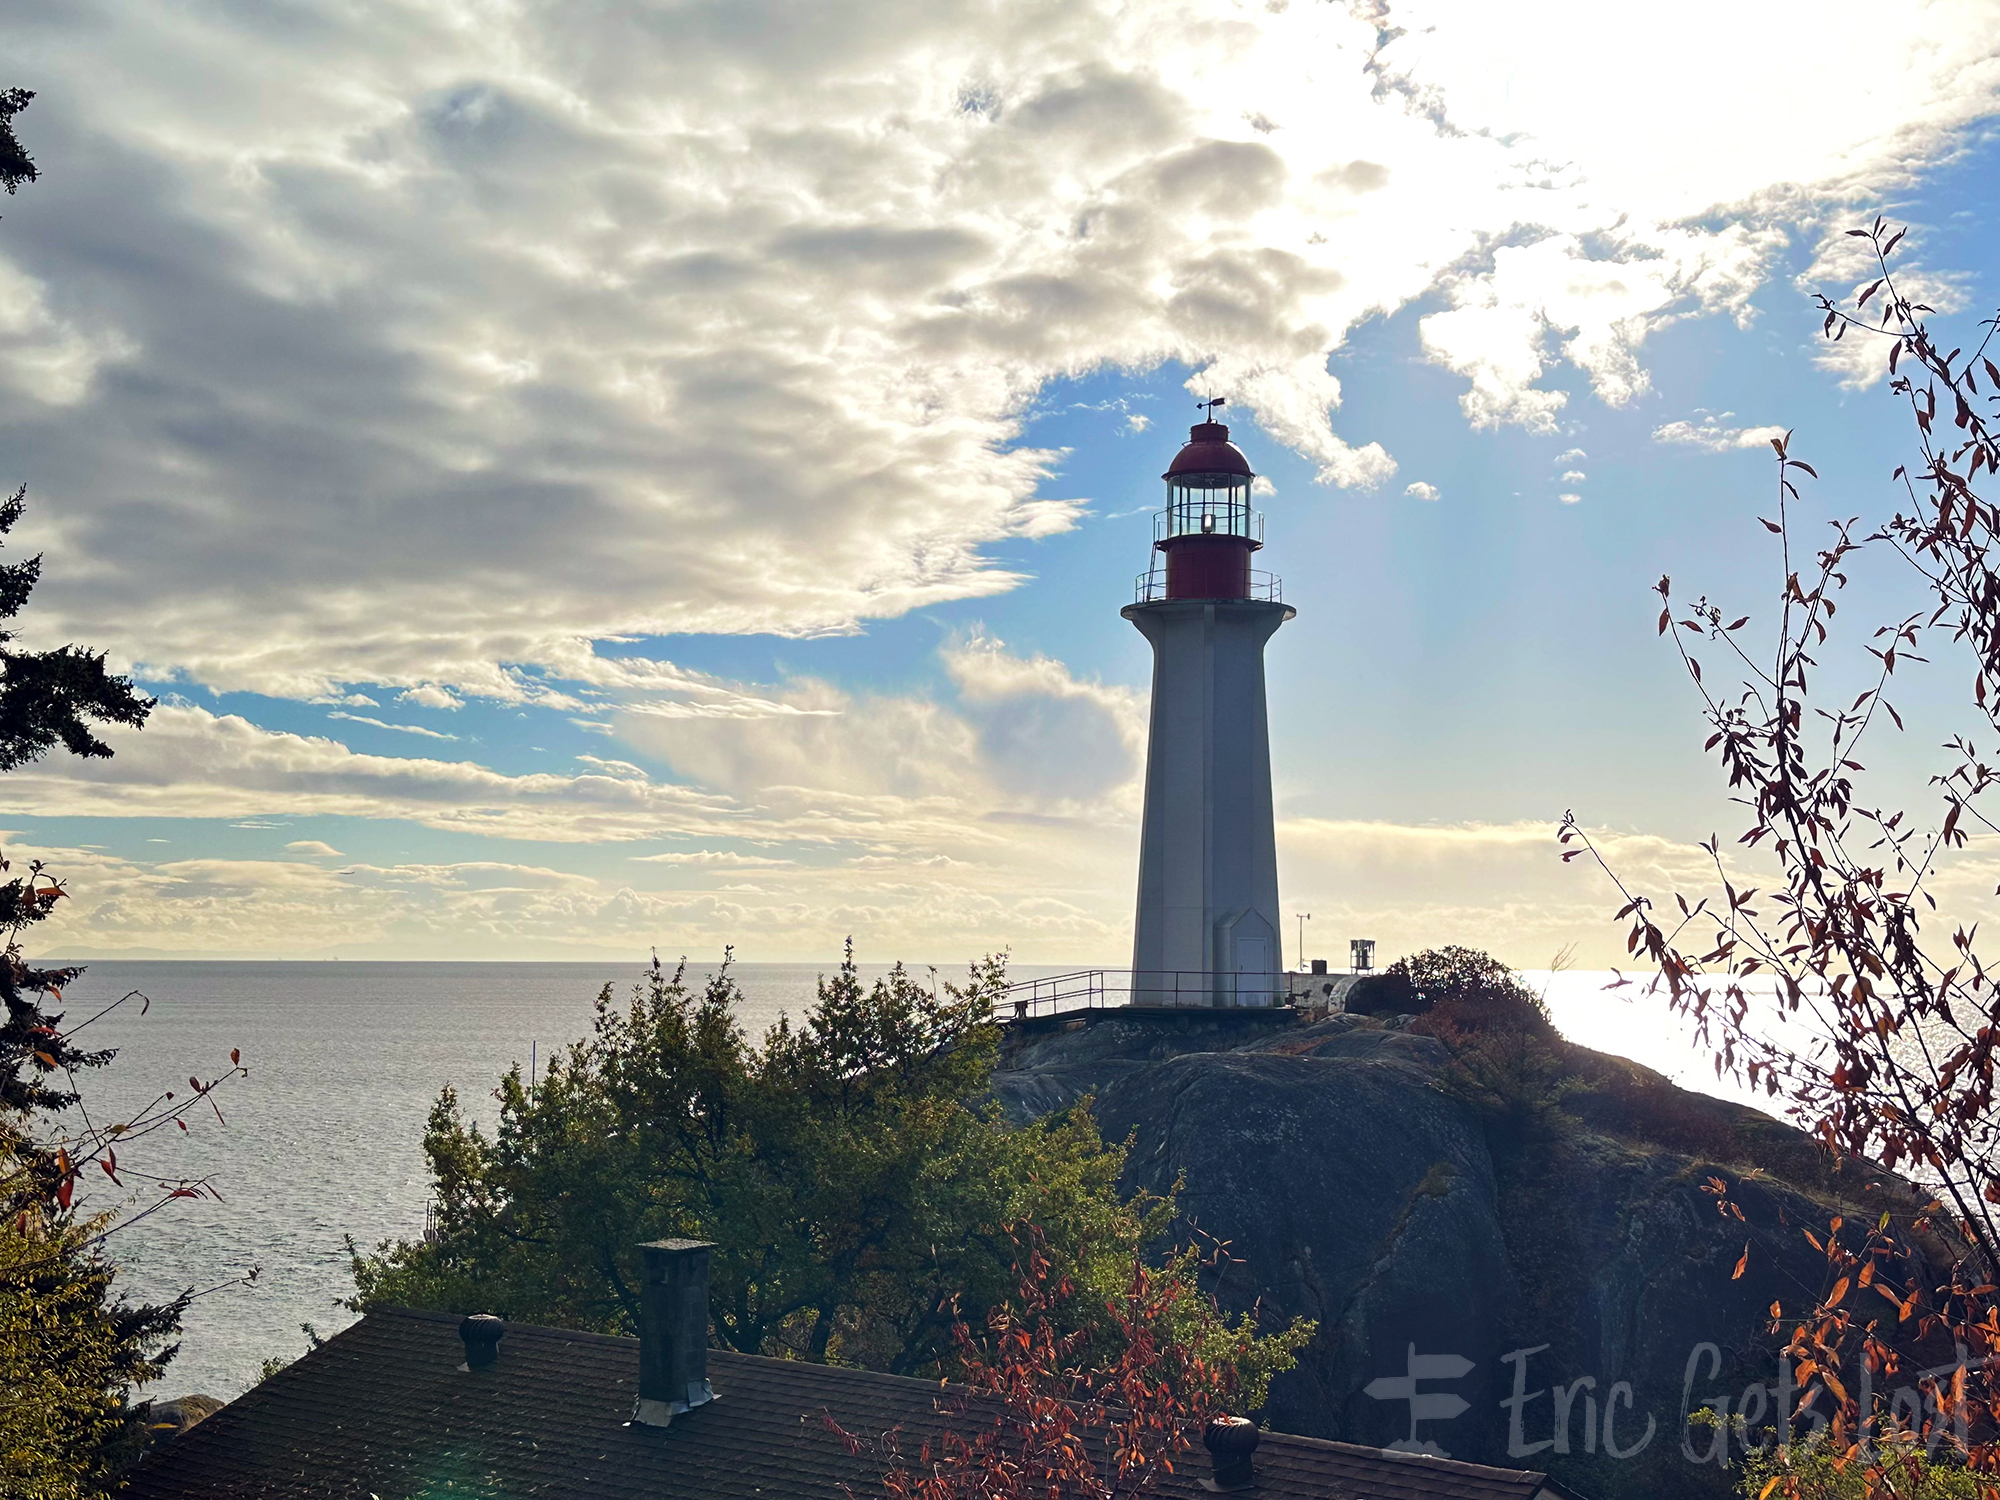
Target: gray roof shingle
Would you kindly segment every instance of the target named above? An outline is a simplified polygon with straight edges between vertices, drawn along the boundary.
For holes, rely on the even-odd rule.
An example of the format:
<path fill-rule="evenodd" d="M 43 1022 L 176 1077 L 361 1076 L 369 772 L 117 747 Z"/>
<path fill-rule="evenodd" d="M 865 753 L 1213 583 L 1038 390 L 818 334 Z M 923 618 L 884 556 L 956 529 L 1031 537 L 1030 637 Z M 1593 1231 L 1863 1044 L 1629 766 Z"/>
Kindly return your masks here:
<path fill-rule="evenodd" d="M 140 1466 L 127 1493 L 134 1500 L 442 1500 L 446 1497 L 595 1497 L 616 1500 L 842 1500 L 845 1484 L 858 1495 L 878 1494 L 879 1460 L 850 1454 L 822 1420 L 829 1411 L 846 1429 L 868 1437 L 902 1427 L 906 1452 L 944 1425 L 939 1385 L 852 1369 L 711 1351 L 709 1369 L 718 1399 L 661 1429 L 628 1425 L 637 1383 L 638 1340 L 511 1324 L 493 1369 L 466 1373 L 454 1315 L 389 1309 L 371 1314 L 197 1426 Z M 1267 1432 L 1256 1455 L 1259 1500 L 1531 1500 L 1565 1495 L 1537 1473 L 1402 1455 L 1341 1443 Z M 1196 1448 L 1157 1492 L 1177 1500 L 1206 1496 L 1207 1455 Z"/>

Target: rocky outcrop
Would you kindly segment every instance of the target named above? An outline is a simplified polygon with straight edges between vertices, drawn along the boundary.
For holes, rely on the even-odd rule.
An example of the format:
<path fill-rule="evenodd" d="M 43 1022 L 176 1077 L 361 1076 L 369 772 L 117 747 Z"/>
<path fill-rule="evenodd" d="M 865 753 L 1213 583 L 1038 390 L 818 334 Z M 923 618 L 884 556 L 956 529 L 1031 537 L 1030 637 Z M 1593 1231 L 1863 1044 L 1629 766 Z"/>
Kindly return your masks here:
<path fill-rule="evenodd" d="M 225 1402 L 200 1393 L 169 1400 L 150 1402 L 144 1412 L 145 1448 L 149 1451 L 168 1444 L 222 1408 Z"/>
<path fill-rule="evenodd" d="M 1809 1179 L 1825 1170 L 1807 1139 L 1757 1112 L 1687 1095 L 1650 1073 L 1633 1105 L 1631 1063 L 1575 1053 L 1578 1070 L 1619 1085 L 1566 1097 L 1561 1129 L 1506 1139 L 1446 1085 L 1451 1059 L 1441 1042 L 1384 1021 L 1341 1015 L 1313 1026 L 1207 1028 L 1112 1017 L 1055 1035 L 1018 1039 L 995 1090 L 1017 1114 L 1041 1113 L 1091 1093 L 1106 1139 L 1131 1138 L 1126 1185 L 1179 1195 L 1180 1233 L 1225 1243 L 1214 1290 L 1227 1310 L 1258 1308 L 1275 1323 L 1302 1315 L 1320 1324 L 1296 1369 L 1274 1381 L 1265 1417 L 1279 1429 L 1384 1446 L 1410 1443 L 1464 1459 L 1547 1469 L 1590 1498 L 1726 1494 L 1724 1469 L 1688 1458 L 1713 1449 L 1712 1433 L 1685 1442 L 1684 1395 L 1767 1421 L 1776 1363 L 1768 1308 L 1818 1292 L 1824 1263 L 1802 1231 L 1824 1226 L 1834 1200 L 1823 1181 L 1781 1181 L 1751 1152 L 1791 1161 Z M 1644 1139 L 1634 1112 L 1663 1120 L 1714 1150 L 1680 1151 Z M 1845 1182 L 1840 1195 L 1865 1199 L 1868 1184 Z"/>

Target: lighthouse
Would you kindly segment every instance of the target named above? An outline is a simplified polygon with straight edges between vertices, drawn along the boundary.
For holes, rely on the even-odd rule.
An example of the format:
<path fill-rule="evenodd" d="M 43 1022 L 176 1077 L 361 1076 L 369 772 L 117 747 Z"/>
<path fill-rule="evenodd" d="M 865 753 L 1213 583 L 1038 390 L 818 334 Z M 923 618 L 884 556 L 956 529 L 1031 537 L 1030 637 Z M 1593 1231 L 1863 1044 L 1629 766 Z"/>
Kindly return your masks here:
<path fill-rule="evenodd" d="M 1152 566 L 1138 578 L 1135 602 L 1121 610 L 1153 647 L 1154 662 L 1131 991 L 1133 1005 L 1271 1006 L 1285 999 L 1263 652 L 1267 641 L 1296 611 L 1281 602 L 1278 579 L 1250 566 L 1262 543 L 1262 517 L 1250 508 L 1254 470 L 1213 413 L 1213 401 L 1165 473 L 1166 506 L 1155 518 Z"/>

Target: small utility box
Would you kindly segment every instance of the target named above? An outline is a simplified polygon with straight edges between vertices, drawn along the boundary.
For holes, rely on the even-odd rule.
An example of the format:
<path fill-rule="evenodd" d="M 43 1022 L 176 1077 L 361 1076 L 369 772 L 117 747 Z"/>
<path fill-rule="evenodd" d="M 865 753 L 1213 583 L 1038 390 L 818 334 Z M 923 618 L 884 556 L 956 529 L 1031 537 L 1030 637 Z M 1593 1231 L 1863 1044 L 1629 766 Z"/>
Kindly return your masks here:
<path fill-rule="evenodd" d="M 1359 974 L 1374 970 L 1375 940 L 1367 939 L 1350 940 L 1351 968 Z"/>

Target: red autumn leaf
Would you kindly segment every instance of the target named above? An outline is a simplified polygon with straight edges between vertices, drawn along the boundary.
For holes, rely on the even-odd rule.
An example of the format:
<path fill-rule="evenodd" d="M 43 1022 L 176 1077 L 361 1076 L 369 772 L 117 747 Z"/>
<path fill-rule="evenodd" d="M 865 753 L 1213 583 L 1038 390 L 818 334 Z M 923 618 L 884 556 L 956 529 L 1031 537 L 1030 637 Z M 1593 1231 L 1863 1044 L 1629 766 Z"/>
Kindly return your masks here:
<path fill-rule="evenodd" d="M 1739 1259 L 1732 1273 L 1732 1280 L 1741 1279 L 1747 1269 L 1748 1261 L 1749 1245 L 1747 1241 L 1742 1255 Z"/>

